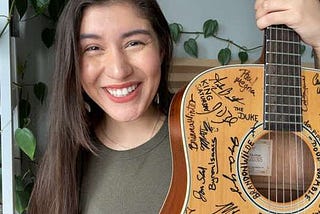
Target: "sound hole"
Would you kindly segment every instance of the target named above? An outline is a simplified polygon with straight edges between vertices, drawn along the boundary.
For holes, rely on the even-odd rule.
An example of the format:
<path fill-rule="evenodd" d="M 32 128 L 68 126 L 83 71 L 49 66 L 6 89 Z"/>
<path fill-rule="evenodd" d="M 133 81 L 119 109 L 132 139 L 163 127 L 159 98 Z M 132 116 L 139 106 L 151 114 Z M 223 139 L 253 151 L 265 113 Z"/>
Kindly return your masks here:
<path fill-rule="evenodd" d="M 270 132 L 255 142 L 255 148 L 270 148 L 270 151 L 266 152 L 261 152 L 259 157 L 259 150 L 253 148 L 250 152 L 249 169 L 250 177 L 255 187 L 260 193 L 262 195 L 272 201 L 283 203 L 292 201 L 303 195 L 311 185 L 314 175 L 314 161 L 310 150 L 304 141 L 295 134 L 287 132 Z M 262 162 L 268 158 L 272 159 L 263 164 L 269 164 L 269 170 L 265 171 L 260 169 L 259 172 L 259 167 L 263 169 L 264 166 L 259 165 L 259 161 Z M 260 145 L 265 144 L 265 147 Z"/>

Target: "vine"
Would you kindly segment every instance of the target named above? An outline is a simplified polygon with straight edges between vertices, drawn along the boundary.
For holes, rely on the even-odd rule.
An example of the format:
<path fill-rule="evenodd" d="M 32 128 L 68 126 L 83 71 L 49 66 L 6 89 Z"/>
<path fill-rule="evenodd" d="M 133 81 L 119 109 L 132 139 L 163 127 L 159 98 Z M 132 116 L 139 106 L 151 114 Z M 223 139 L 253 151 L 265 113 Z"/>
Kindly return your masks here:
<path fill-rule="evenodd" d="M 179 23 L 173 23 L 169 24 L 171 36 L 174 42 L 177 43 L 179 42 L 182 34 L 195 35 L 195 38 L 190 38 L 184 42 L 184 51 L 189 55 L 194 58 L 198 58 L 198 49 L 197 40 L 201 35 L 205 38 L 213 38 L 223 42 L 228 43 L 226 47 L 219 50 L 217 58 L 221 65 L 226 65 L 230 63 L 232 52 L 229 46 L 234 46 L 239 49 L 238 56 L 241 64 L 246 63 L 248 59 L 248 53 L 255 50 L 262 48 L 262 45 L 260 45 L 250 48 L 241 45 L 229 39 L 224 38 L 217 35 L 219 27 L 218 20 L 208 19 L 203 24 L 202 31 L 184 31 L 183 26 Z M 307 47 L 303 44 L 300 45 L 301 55 L 305 52 L 306 48 Z"/>
<path fill-rule="evenodd" d="M 175 43 L 179 42 L 181 34 L 196 35 L 196 38 L 190 38 L 184 42 L 184 50 L 189 56 L 197 58 L 198 56 L 198 49 L 197 40 L 201 34 L 205 38 L 213 38 L 227 43 L 227 47 L 224 48 L 219 51 L 217 56 L 218 60 L 222 65 L 226 65 L 230 62 L 232 53 L 230 47 L 230 46 L 234 46 L 239 48 L 238 56 L 241 63 L 245 63 L 248 59 L 248 52 L 258 49 L 262 47 L 261 45 L 251 48 L 247 48 L 238 44 L 231 40 L 223 38 L 217 35 L 219 26 L 218 21 L 211 19 L 207 19 L 203 24 L 202 31 L 191 31 L 193 32 L 184 31 L 182 25 L 178 23 L 173 23 L 169 25 L 172 38 Z"/>

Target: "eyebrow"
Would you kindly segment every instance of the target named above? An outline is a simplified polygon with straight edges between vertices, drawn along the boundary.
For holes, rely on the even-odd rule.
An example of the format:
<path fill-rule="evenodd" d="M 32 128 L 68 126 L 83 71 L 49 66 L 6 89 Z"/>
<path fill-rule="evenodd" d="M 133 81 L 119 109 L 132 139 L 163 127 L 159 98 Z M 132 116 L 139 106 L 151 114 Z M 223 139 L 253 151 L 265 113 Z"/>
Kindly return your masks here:
<path fill-rule="evenodd" d="M 80 40 L 85 39 L 99 39 L 100 37 L 100 36 L 96 34 L 92 34 L 88 33 L 90 34 L 80 34 L 80 38 L 79 36 Z"/>
<path fill-rule="evenodd" d="M 120 37 L 125 38 L 135 35 L 140 34 L 148 35 L 151 35 L 151 33 L 147 30 L 142 29 L 138 29 L 136 30 L 130 31 L 126 33 L 125 33 Z"/>
<path fill-rule="evenodd" d="M 148 30 L 140 29 L 135 29 L 137 30 L 133 30 L 125 33 L 121 35 L 121 38 L 126 38 L 134 35 L 141 34 L 147 35 L 151 35 L 151 34 Z M 99 39 L 102 37 L 96 34 L 88 33 L 83 33 L 85 34 L 80 34 L 80 40 L 85 39 Z"/>

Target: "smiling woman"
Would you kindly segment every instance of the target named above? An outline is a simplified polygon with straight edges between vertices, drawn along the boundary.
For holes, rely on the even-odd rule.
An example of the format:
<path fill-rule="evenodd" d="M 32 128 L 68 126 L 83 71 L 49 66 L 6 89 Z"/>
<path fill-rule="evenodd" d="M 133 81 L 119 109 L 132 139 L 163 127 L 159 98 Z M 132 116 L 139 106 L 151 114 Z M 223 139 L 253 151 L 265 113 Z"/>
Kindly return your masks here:
<path fill-rule="evenodd" d="M 168 88 L 168 73 L 170 69 L 172 54 L 172 43 L 168 24 L 158 5 L 156 0 L 69 0 L 60 17 L 56 35 L 56 54 L 51 99 L 49 125 L 49 142 L 38 172 L 36 184 L 32 193 L 28 214 L 35 214 L 120 213 L 158 213 L 166 207 L 165 199 L 172 207 L 178 204 L 174 197 L 180 194 L 169 190 L 180 188 L 172 185 L 171 177 L 182 177 L 181 174 L 172 174 L 176 165 L 172 165 L 174 143 L 170 144 L 167 118 L 172 95 Z M 301 37 L 307 39 L 319 56 L 319 30 L 309 31 L 309 36 L 303 37 L 308 34 L 308 29 L 301 28 Z M 262 6 L 263 0 L 258 0 L 256 6 L 260 21 L 274 12 L 279 12 L 278 8 L 265 13 Z M 194 120 L 189 120 L 192 140 L 198 144 L 197 130 L 191 127 Z M 211 99 L 218 111 L 217 116 L 225 109 L 220 100 Z M 311 20 L 298 19 L 293 27 L 298 30 Z M 230 117 L 223 113 L 223 120 L 229 122 L 228 126 L 233 126 L 233 120 L 227 120 Z M 241 102 L 240 95 L 227 99 L 233 102 Z M 213 175 L 223 177 L 234 183 L 234 176 Z M 302 17 L 315 17 L 319 10 L 314 10 L 310 15 Z M 283 7 L 285 11 L 291 16 L 292 8 Z M 320 5 L 319 1 L 313 1 L 316 5 L 307 8 L 315 8 Z M 204 192 L 202 186 L 198 192 L 201 198 Z M 313 26 L 319 26 L 319 15 Z M 285 24 L 288 20 L 279 20 Z M 223 135 L 225 129 L 219 129 Z M 217 138 L 213 142 L 222 142 Z M 211 131 L 216 130 L 206 125 Z M 270 0 L 266 2 L 281 2 Z M 239 120 L 236 116 L 231 119 Z M 197 114 L 196 110 L 190 114 Z M 298 2 L 303 0 L 290 0 Z"/>
<path fill-rule="evenodd" d="M 137 15 L 136 9 L 127 4 L 121 4 L 98 6 L 93 6 L 85 10 L 80 29 L 81 69 L 81 80 L 83 88 L 90 97 L 107 113 L 108 117 L 112 118 L 118 121 L 133 121 L 139 118 L 137 122 L 144 118 L 150 120 L 154 111 L 150 106 L 156 94 L 160 80 L 162 59 L 157 37 L 148 20 L 141 18 Z M 114 139 L 118 140 L 120 144 L 124 143 L 126 147 L 135 146 L 120 140 L 126 138 L 123 132 L 116 136 L 115 130 L 111 132 Z M 140 127 L 144 130 L 152 126 L 152 121 L 145 123 L 146 127 Z M 132 134 L 128 133 L 127 141 L 132 141 Z M 142 143 L 149 139 L 143 139 L 135 143 Z M 109 122 L 110 128 L 114 126 Z M 150 136 L 142 137 L 140 138 L 145 138 Z"/>
<path fill-rule="evenodd" d="M 107 0 L 103 1 L 93 0 L 70 0 L 61 15 L 57 30 L 55 71 L 51 99 L 50 140 L 37 176 L 37 181 L 32 194 L 28 213 L 108 213 L 112 212 L 123 213 L 158 213 L 165 199 L 169 187 L 171 175 L 171 156 L 168 132 L 167 117 L 171 96 L 168 86 L 168 76 L 172 55 L 172 43 L 168 24 L 155 0 Z"/>

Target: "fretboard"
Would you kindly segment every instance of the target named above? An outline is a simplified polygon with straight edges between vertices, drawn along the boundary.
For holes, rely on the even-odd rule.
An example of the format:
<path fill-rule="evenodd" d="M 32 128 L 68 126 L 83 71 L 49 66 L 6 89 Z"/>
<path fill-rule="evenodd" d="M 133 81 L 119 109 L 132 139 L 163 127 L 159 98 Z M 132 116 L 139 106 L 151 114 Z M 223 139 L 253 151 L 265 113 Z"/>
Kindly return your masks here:
<path fill-rule="evenodd" d="M 301 105 L 302 101 L 301 92 L 301 64 L 300 39 L 298 35 L 291 29 L 283 25 L 269 26 L 265 31 L 265 50 L 264 97 L 264 128 L 268 130 L 295 131 L 301 131 L 302 127 L 302 110 Z"/>

